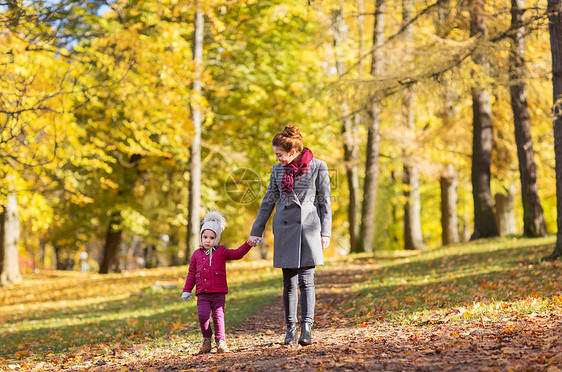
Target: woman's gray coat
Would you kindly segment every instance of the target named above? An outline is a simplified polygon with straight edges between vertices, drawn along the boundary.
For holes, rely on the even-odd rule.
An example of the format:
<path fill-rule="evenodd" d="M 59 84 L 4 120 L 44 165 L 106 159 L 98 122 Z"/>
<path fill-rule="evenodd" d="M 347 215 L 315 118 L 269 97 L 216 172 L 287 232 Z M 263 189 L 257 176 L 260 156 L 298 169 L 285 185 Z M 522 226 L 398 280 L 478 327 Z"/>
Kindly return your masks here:
<path fill-rule="evenodd" d="M 332 221 L 330 191 L 330 180 L 327 166 L 324 161 L 313 158 L 306 173 L 295 183 L 294 190 L 288 195 L 281 192 L 281 182 L 285 171 L 283 165 L 279 163 L 273 166 L 268 187 L 259 210 L 251 231 L 251 235 L 262 236 L 267 222 L 275 206 L 276 211 L 272 221 L 274 238 L 274 250 L 273 265 L 277 268 L 296 268 L 323 265 L 323 254 L 321 236 L 331 236 L 331 225 Z"/>

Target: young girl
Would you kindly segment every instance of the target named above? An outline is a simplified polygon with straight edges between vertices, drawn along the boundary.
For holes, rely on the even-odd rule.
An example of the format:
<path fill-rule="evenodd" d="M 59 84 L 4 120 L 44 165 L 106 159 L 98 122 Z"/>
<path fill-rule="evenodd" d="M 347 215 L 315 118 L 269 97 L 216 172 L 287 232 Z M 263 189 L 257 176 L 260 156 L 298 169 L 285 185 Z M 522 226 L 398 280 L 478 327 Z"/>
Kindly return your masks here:
<path fill-rule="evenodd" d="M 226 249 L 223 245 L 219 245 L 221 233 L 225 226 L 225 218 L 217 211 L 211 211 L 203 219 L 200 234 L 201 246 L 193 254 L 190 261 L 189 270 L 182 296 L 185 301 L 191 299 L 191 292 L 196 285 L 196 290 L 198 314 L 203 340 L 201 353 L 209 353 L 211 349 L 211 342 L 212 330 L 210 324 L 210 319 L 212 314 L 215 330 L 215 341 L 217 345 L 217 352 L 222 353 L 230 351 L 226 343 L 224 316 L 225 297 L 228 292 L 225 264 L 227 260 L 240 260 L 253 247 L 259 242 L 255 240 L 246 242 L 235 250 Z"/>

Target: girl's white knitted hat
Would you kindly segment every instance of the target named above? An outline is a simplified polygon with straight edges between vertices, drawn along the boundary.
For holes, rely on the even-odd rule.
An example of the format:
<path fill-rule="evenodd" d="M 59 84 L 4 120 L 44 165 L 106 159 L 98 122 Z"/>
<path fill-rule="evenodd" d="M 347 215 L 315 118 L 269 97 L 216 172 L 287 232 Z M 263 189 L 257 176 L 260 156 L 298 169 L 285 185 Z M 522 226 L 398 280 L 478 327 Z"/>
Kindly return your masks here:
<path fill-rule="evenodd" d="M 225 219 L 220 212 L 216 211 L 211 211 L 202 219 L 202 226 L 200 232 L 200 240 L 202 234 L 204 230 L 212 230 L 216 235 L 215 246 L 219 244 L 222 231 L 224 230 L 226 223 Z"/>

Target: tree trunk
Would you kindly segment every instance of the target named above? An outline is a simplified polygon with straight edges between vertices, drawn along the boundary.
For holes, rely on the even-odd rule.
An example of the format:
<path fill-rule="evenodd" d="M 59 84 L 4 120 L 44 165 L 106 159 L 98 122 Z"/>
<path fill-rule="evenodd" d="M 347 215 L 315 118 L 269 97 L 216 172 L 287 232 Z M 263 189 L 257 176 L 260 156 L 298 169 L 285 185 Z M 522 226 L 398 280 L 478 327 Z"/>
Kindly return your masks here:
<path fill-rule="evenodd" d="M 409 250 L 418 250 L 425 251 L 427 248 L 423 241 L 421 226 L 421 207 L 419 195 L 419 173 L 415 167 L 408 166 L 404 166 L 403 183 L 406 188 L 404 192 L 406 200 L 404 207 L 404 249 Z"/>
<path fill-rule="evenodd" d="M 462 230 L 461 241 L 465 242 L 470 240 L 471 234 L 470 221 L 470 217 L 469 213 L 465 213 L 463 217 L 463 223 Z"/>
<path fill-rule="evenodd" d="M 404 248 L 407 250 L 425 250 L 427 249 L 423 241 L 423 237 L 421 227 L 421 219 L 419 187 L 419 170 L 408 160 L 411 154 L 404 150 L 403 181 L 405 202 L 404 207 Z M 410 85 L 403 89 L 402 98 L 402 112 L 405 130 L 412 131 L 415 129 L 414 107 L 415 101 L 414 86 Z M 411 53 L 413 40 L 413 29 L 411 24 L 404 30 L 405 58 L 408 59 Z M 413 0 L 402 0 L 403 10 L 403 24 L 407 24 L 412 18 L 414 5 Z"/>
<path fill-rule="evenodd" d="M 396 198 L 391 198 L 388 202 L 390 211 L 391 219 L 391 228 L 388 229 L 388 238 L 392 247 L 400 248 L 403 245 L 400 238 L 404 235 L 401 229 L 399 214 L 399 203 L 402 208 L 402 203 Z M 396 172 L 392 170 L 390 173 L 390 181 L 391 185 L 399 184 L 398 183 Z"/>
<path fill-rule="evenodd" d="M 106 274 L 113 270 L 118 272 L 119 264 L 119 256 L 118 258 L 119 247 L 122 240 L 122 230 L 121 226 L 123 219 L 120 210 L 115 210 L 111 213 L 105 237 L 105 242 L 103 250 L 103 256 L 100 265 L 99 274 Z M 128 165 L 125 169 L 125 183 L 120 186 L 116 199 L 116 205 L 125 196 L 130 194 L 140 174 L 138 167 L 138 163 L 141 159 L 141 155 L 137 154 L 134 154 L 129 157 Z"/>
<path fill-rule="evenodd" d="M 346 167 L 346 173 L 349 184 L 348 187 L 350 194 L 350 208 L 349 212 L 350 220 L 350 240 L 351 252 L 362 252 L 360 240 L 360 192 L 359 179 L 357 167 L 357 163 L 359 158 L 359 148 L 358 129 L 362 121 L 362 116 L 365 112 L 361 111 L 355 113 L 353 126 L 350 129 L 346 127 L 345 132 L 347 136 L 344 141 L 348 143 L 350 148 L 344 147 L 344 152 L 349 152 L 349 160 L 354 159 L 355 162 Z M 358 17 L 357 21 L 358 27 L 358 57 L 357 72 L 360 79 L 362 78 L 364 71 L 364 15 L 364 0 L 358 0 L 357 4 L 358 10 Z M 353 225 L 351 219 L 354 215 L 354 220 Z M 351 200 L 353 197 L 353 203 Z M 351 226 L 354 226 L 352 230 Z"/>
<path fill-rule="evenodd" d="M 145 268 L 152 268 L 156 267 L 155 262 L 155 255 L 156 257 L 155 246 L 151 243 L 147 243 L 144 249 L 143 250 L 145 264 Z"/>
<path fill-rule="evenodd" d="M 348 114 L 349 106 L 345 95 L 341 101 L 342 125 L 342 132 L 344 155 L 344 159 L 349 193 L 348 216 L 350 242 L 351 252 L 358 252 L 358 248 L 357 241 L 359 233 L 358 213 L 359 185 L 357 166 L 358 150 L 357 125 Z M 339 7 L 332 10 L 332 25 L 334 33 L 334 52 L 337 72 L 340 77 L 345 73 L 345 68 L 342 44 L 346 38 L 347 28 L 344 19 L 343 8 Z"/>
<path fill-rule="evenodd" d="M 458 243 L 461 239 L 457 209 L 458 195 L 458 175 L 454 167 L 450 164 L 446 164 L 440 177 L 441 195 L 441 208 L 442 242 L 443 245 Z M 443 75 L 442 80 L 443 92 L 441 97 L 441 107 L 439 113 L 440 118 L 444 127 L 450 127 L 454 125 L 454 121 L 457 116 L 457 108 L 455 103 L 459 98 L 452 86 L 452 81 Z M 451 27 L 446 27 L 451 17 L 451 9 L 449 1 L 443 1 L 438 6 L 438 15 L 435 22 L 436 34 L 443 39 L 446 39 Z M 470 230 L 467 237 L 470 238 Z"/>
<path fill-rule="evenodd" d="M 359 252 L 360 250 L 358 242 L 359 236 L 359 180 L 357 167 L 358 151 L 357 122 L 351 123 L 351 119 L 346 119 L 344 125 L 343 131 L 344 141 L 344 156 L 346 167 L 346 173 L 348 184 L 349 197 L 348 216 L 351 252 Z"/>
<path fill-rule="evenodd" d="M 354 122 L 350 129 L 346 125 L 344 139 L 344 155 L 346 159 L 346 174 L 348 181 L 348 187 L 350 195 L 349 211 L 350 235 L 350 242 L 351 252 L 358 252 L 362 251 L 360 240 L 360 190 L 357 166 L 359 155 L 359 149 L 358 128 L 362 121 L 363 111 L 354 113 Z M 358 59 L 357 72 L 360 79 L 363 75 L 364 41 L 364 0 L 358 0 Z M 348 164 L 348 158 L 351 163 Z M 352 216 L 354 220 L 351 220 Z"/>
<path fill-rule="evenodd" d="M 176 229 L 175 227 L 171 229 L 169 236 L 170 240 L 169 239 L 170 259 L 170 266 L 178 266 L 182 264 L 178 254 L 179 240 L 179 238 L 177 228 Z"/>
<path fill-rule="evenodd" d="M 377 191 L 379 158 L 379 149 L 380 135 L 379 131 L 380 123 L 381 105 L 380 98 L 376 94 L 371 97 L 368 109 L 368 114 L 366 160 L 366 167 L 363 193 L 362 218 L 358 251 L 365 252 L 373 252 L 372 244 L 374 233 L 375 204 Z M 371 66 L 371 75 L 376 76 L 381 73 L 382 57 L 382 53 L 381 48 L 383 43 L 386 0 L 376 0 L 375 7 L 375 18 L 373 36 L 373 42 Z"/>
<path fill-rule="evenodd" d="M 493 203 L 491 189 L 491 175 L 490 171 L 493 140 L 492 115 L 489 92 L 483 88 L 480 82 L 476 82 L 472 89 L 473 111 L 473 142 L 472 165 L 472 180 L 474 207 L 474 231 L 471 240 L 498 235 L 493 208 Z M 484 0 L 470 0 L 470 32 L 471 36 L 479 35 L 482 39 L 487 36 L 487 27 L 484 16 Z M 489 62 L 483 46 L 479 46 L 473 55 L 474 62 L 487 74 L 489 73 Z"/>
<path fill-rule="evenodd" d="M 55 244 L 54 249 L 56 261 L 56 270 L 67 271 L 72 271 L 74 268 L 74 263 L 75 263 L 73 258 L 69 256 L 68 251 L 64 249 L 64 247 L 59 244 Z"/>
<path fill-rule="evenodd" d="M 15 193 L 12 193 L 7 196 L 6 204 L 2 209 L 0 216 L 0 285 L 5 285 L 21 281 L 21 276 L 19 266 L 19 257 L 18 248 L 20 236 L 20 222 L 17 207 L 17 197 Z"/>
<path fill-rule="evenodd" d="M 521 186 L 521 193 L 524 215 L 524 236 L 532 237 L 546 236 L 547 232 L 545 220 L 538 191 L 536 167 L 534 157 L 533 143 L 530 128 L 530 117 L 526 98 L 525 67 L 525 28 L 523 24 L 523 16 L 525 4 L 525 0 L 511 0 L 512 28 L 516 31 L 512 38 L 510 74 L 510 85 L 511 103 L 514 119 L 515 136 L 518 156 Z"/>
<path fill-rule="evenodd" d="M 186 246 L 186 263 L 190 262 L 191 254 L 199 245 L 200 209 L 201 157 L 201 127 L 202 117 L 198 101 L 190 99 L 190 106 L 194 128 L 194 137 L 191 145 L 190 158 L 190 172 L 189 189 L 188 212 L 188 220 Z M 204 17 L 200 2 L 196 0 L 196 10 L 194 18 L 193 46 L 194 74 L 192 86 L 192 91 L 197 98 L 201 95 L 201 82 L 203 55 Z"/>
<path fill-rule="evenodd" d="M 135 256 L 135 252 L 137 244 L 139 244 L 138 241 L 141 238 L 138 236 L 133 236 L 128 245 L 127 245 L 125 258 L 123 263 L 122 264 L 122 268 L 125 270 L 132 270 L 136 268 Z"/>
<path fill-rule="evenodd" d="M 490 185 L 491 181 L 491 176 L 490 172 L 492 143 L 491 110 L 488 91 L 484 91 L 474 87 L 472 95 L 474 104 L 473 111 L 474 116 L 473 129 L 472 181 L 474 206 L 474 231 L 471 237 L 471 240 L 498 235 L 493 208 L 491 189 Z"/>
<path fill-rule="evenodd" d="M 62 259 L 62 249 L 60 245 L 56 243 L 55 243 L 53 249 L 54 247 L 55 263 L 55 269 L 58 270 L 64 270 L 64 265 Z"/>
<path fill-rule="evenodd" d="M 457 197 L 458 179 L 457 174 L 452 165 L 449 165 L 440 177 L 441 193 L 441 207 L 442 239 L 442 244 L 445 245 L 457 243 L 460 240 L 459 235 L 457 209 Z"/>
<path fill-rule="evenodd" d="M 496 222 L 498 227 L 498 231 L 500 236 L 505 236 L 515 234 L 516 230 L 515 223 L 515 205 L 514 201 L 515 197 L 515 187 L 512 183 L 505 193 L 496 193 L 495 196 L 496 218 L 497 218 Z"/>
<path fill-rule="evenodd" d="M 357 0 L 358 22 L 358 66 L 357 64 L 358 75 L 361 79 L 363 72 L 363 60 L 364 38 L 364 11 L 365 13 L 364 4 L 364 0 Z M 358 115 L 355 116 L 358 117 Z"/>
<path fill-rule="evenodd" d="M 41 269 L 45 269 L 46 248 L 46 247 L 43 239 L 41 239 L 39 244 L 40 250 L 40 265 Z"/>
<path fill-rule="evenodd" d="M 99 274 L 107 274 L 116 264 L 118 260 L 118 254 L 120 245 L 122 241 L 122 230 L 121 226 L 122 218 L 120 211 L 114 211 L 111 215 L 105 237 L 105 241 L 102 261 L 100 265 Z"/>
<path fill-rule="evenodd" d="M 555 158 L 556 180 L 557 210 L 557 239 L 554 250 L 548 258 L 555 259 L 562 256 L 562 36 L 562 0 L 548 0 L 549 22 L 549 26 L 552 60 L 553 104 L 554 126 Z"/>
<path fill-rule="evenodd" d="M 357 167 L 358 151 L 357 122 L 351 123 L 351 120 L 346 119 L 344 125 L 344 156 L 346 167 L 346 173 L 348 184 L 349 197 L 348 214 L 350 241 L 351 252 L 360 252 L 358 241 L 359 237 L 359 180 Z"/>

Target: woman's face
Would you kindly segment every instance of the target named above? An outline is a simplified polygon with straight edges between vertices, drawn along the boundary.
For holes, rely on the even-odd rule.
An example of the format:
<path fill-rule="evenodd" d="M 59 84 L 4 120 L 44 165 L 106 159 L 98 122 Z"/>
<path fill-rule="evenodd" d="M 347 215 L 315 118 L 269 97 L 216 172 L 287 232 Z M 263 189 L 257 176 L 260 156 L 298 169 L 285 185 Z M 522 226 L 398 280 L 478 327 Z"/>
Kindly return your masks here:
<path fill-rule="evenodd" d="M 282 148 L 277 146 L 273 146 L 273 152 L 275 153 L 276 161 L 278 161 L 284 166 L 290 163 L 299 155 L 297 151 L 293 148 L 289 152 L 285 152 Z"/>

